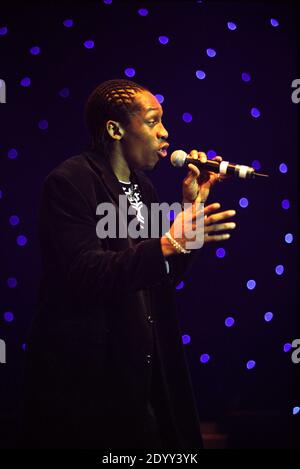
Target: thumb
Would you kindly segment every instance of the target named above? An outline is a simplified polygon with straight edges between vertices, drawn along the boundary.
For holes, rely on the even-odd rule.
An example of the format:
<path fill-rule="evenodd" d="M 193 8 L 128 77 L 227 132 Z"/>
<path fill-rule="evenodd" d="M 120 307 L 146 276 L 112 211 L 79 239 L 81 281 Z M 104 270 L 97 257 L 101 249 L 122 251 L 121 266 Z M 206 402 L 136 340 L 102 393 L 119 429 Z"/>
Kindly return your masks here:
<path fill-rule="evenodd" d="M 190 170 L 188 174 L 188 176 L 192 176 L 191 177 L 196 179 L 197 178 L 200 176 L 200 172 L 198 168 L 194 165 L 190 163 L 189 165 L 188 163 L 188 167 Z"/>

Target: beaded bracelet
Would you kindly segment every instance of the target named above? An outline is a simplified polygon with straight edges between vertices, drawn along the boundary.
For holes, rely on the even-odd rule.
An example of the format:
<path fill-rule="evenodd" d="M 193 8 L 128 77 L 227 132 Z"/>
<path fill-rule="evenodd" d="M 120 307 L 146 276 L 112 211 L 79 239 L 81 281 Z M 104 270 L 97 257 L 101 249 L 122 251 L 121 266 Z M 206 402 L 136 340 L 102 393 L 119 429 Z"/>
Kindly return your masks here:
<path fill-rule="evenodd" d="M 179 253 L 188 254 L 192 251 L 184 248 L 173 238 L 169 232 L 166 232 L 165 235 L 168 239 L 171 244 L 176 250 Z"/>

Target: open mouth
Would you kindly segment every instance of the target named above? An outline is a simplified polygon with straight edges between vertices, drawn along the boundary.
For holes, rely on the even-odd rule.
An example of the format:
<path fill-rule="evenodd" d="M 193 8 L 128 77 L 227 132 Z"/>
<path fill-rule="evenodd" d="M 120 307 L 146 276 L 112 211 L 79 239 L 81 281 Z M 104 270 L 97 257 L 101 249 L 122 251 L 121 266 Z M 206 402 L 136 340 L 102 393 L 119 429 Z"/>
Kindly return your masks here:
<path fill-rule="evenodd" d="M 162 149 L 157 152 L 160 156 L 160 157 L 165 158 L 167 155 L 167 151 L 166 149 Z"/>
<path fill-rule="evenodd" d="M 165 158 L 167 155 L 167 150 L 169 146 L 169 145 L 170 144 L 166 143 L 162 145 L 160 149 L 159 149 L 157 153 L 158 153 L 160 157 Z"/>

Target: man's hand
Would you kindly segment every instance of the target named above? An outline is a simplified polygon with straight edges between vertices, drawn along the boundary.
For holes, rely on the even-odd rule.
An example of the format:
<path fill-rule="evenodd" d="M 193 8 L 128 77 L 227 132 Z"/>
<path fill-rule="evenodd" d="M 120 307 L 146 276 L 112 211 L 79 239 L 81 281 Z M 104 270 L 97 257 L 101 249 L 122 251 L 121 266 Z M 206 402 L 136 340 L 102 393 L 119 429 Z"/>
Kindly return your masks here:
<path fill-rule="evenodd" d="M 189 171 L 186 177 L 183 181 L 183 203 L 188 202 L 193 202 L 197 199 L 198 203 L 199 202 L 205 203 L 208 197 L 210 191 L 212 187 L 216 182 L 221 180 L 225 178 L 223 176 L 210 171 L 202 170 L 201 172 L 196 166 L 192 164 L 188 164 Z M 207 155 L 203 152 L 199 152 L 196 150 L 192 150 L 188 156 L 191 158 L 198 159 L 204 163 L 207 161 Z M 220 162 L 223 160 L 219 155 L 213 158 L 213 159 Z"/>
<path fill-rule="evenodd" d="M 180 244 L 180 246 L 186 249 L 186 243 L 193 240 L 190 237 L 191 229 L 195 235 L 194 239 L 203 239 L 203 244 L 210 242 L 217 242 L 224 241 L 230 238 L 230 233 L 227 232 L 234 229 L 236 225 L 234 222 L 228 222 L 227 220 L 236 214 L 235 210 L 218 211 L 221 207 L 219 203 L 210 204 L 203 208 L 197 207 L 198 203 L 196 201 L 191 207 L 186 210 L 179 213 L 176 217 L 169 231 L 171 237 Z M 165 257 L 177 253 L 176 249 L 172 246 L 166 236 L 162 236 L 161 241 L 162 252 Z M 200 217 L 204 217 L 204 223 L 199 223 Z"/>
<path fill-rule="evenodd" d="M 227 222 L 227 218 L 232 218 L 236 214 L 236 210 L 228 210 L 216 213 L 215 213 L 220 207 L 220 203 L 212 203 L 214 204 L 207 205 L 204 209 L 204 244 L 208 242 L 215 242 L 222 241 L 226 240 L 230 238 L 230 233 L 224 233 L 220 234 L 219 232 L 231 230 L 235 229 L 237 223 L 233 222 Z"/>

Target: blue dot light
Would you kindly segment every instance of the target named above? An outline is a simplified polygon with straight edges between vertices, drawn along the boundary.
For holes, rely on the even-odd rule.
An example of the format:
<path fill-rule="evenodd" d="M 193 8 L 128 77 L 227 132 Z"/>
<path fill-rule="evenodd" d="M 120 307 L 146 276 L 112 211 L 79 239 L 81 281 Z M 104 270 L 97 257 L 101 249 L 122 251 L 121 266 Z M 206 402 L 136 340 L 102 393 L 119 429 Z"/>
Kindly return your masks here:
<path fill-rule="evenodd" d="M 9 288 L 15 288 L 17 286 L 17 282 L 16 278 L 12 277 L 7 279 L 7 284 Z"/>
<path fill-rule="evenodd" d="M 6 27 L 1 27 L 0 30 L 0 36 L 5 36 L 7 34 L 8 30 L 8 28 Z"/>
<path fill-rule="evenodd" d="M 209 58 L 210 56 L 211 58 L 216 56 L 216 51 L 214 49 L 210 48 L 209 47 L 206 51 L 207 54 Z"/>
<path fill-rule="evenodd" d="M 255 289 L 256 285 L 256 284 L 255 280 L 254 280 L 250 279 L 252 280 L 247 281 L 247 287 L 250 291 L 251 290 Z"/>
<path fill-rule="evenodd" d="M 225 326 L 228 327 L 228 328 L 233 326 L 235 322 L 234 318 L 232 317 L 227 317 L 225 320 Z"/>
<path fill-rule="evenodd" d="M 202 354 L 200 357 L 200 362 L 203 363 L 207 363 L 210 359 L 210 358 L 209 354 Z"/>
<path fill-rule="evenodd" d="M 186 112 L 182 115 L 182 117 L 183 121 L 187 123 L 190 123 L 192 120 L 192 115 L 190 113 Z"/>
<path fill-rule="evenodd" d="M 38 124 L 39 129 L 44 130 L 48 129 L 48 121 L 44 119 L 45 120 L 40 120 Z"/>
<path fill-rule="evenodd" d="M 249 73 L 245 72 L 244 71 L 241 75 L 242 79 L 244 82 L 248 82 L 251 81 L 251 75 Z"/>
<path fill-rule="evenodd" d="M 259 160 L 253 160 L 252 163 L 252 167 L 257 171 L 259 171 L 261 168 L 261 164 Z"/>
<path fill-rule="evenodd" d="M 292 344 L 290 343 L 286 343 L 285 345 L 284 343 L 283 349 L 285 353 L 291 352 L 290 351 L 292 348 Z"/>
<path fill-rule="evenodd" d="M 12 226 L 14 226 L 18 225 L 20 221 L 18 216 L 16 215 L 12 215 L 11 217 L 10 215 L 9 222 Z"/>
<path fill-rule="evenodd" d="M 299 406 L 295 406 L 293 409 L 293 415 L 295 415 L 299 414 L 300 410 L 300 407 Z"/>
<path fill-rule="evenodd" d="M 112 4 L 112 0 L 103 0 L 103 3 L 108 5 Z"/>
<path fill-rule="evenodd" d="M 5 321 L 8 322 L 12 322 L 14 319 L 14 314 L 11 312 L 5 312 L 3 316 Z"/>
<path fill-rule="evenodd" d="M 284 266 L 282 265 L 277 265 L 275 269 L 276 274 L 280 276 L 281 275 L 283 274 L 284 270 Z"/>
<path fill-rule="evenodd" d="M 206 77 L 206 73 L 202 70 L 197 70 L 196 73 L 196 77 L 201 80 L 202 80 Z"/>
<path fill-rule="evenodd" d="M 22 247 L 26 245 L 27 244 L 27 240 L 26 236 L 22 235 L 19 235 L 17 238 L 17 244 Z"/>
<path fill-rule="evenodd" d="M 288 172 L 288 168 L 286 164 L 285 163 L 281 163 L 279 166 L 279 171 L 284 174 Z"/>
<path fill-rule="evenodd" d="M 159 36 L 159 42 L 164 45 L 168 43 L 169 42 L 169 38 L 166 36 Z"/>
<path fill-rule="evenodd" d="M 18 151 L 15 149 L 13 148 L 9 150 L 7 154 L 8 158 L 13 159 L 17 158 L 18 155 Z"/>
<path fill-rule="evenodd" d="M 216 256 L 219 258 L 224 258 L 226 254 L 226 252 L 224 248 L 218 248 L 216 251 Z"/>
<path fill-rule="evenodd" d="M 277 20 L 273 18 L 272 19 L 271 17 L 270 22 L 273 27 L 278 27 L 279 25 L 279 24 L 278 20 Z"/>
<path fill-rule="evenodd" d="M 174 221 L 176 214 L 174 210 L 170 210 L 167 215 L 167 217 L 169 220 L 170 221 Z"/>
<path fill-rule="evenodd" d="M 207 151 L 207 157 L 210 159 L 215 158 L 213 157 L 217 156 L 217 154 L 215 150 L 210 149 L 210 150 Z"/>
<path fill-rule="evenodd" d="M 288 199 L 283 199 L 285 200 L 282 200 L 281 204 L 282 208 L 286 210 L 290 208 L 290 203 Z"/>
<path fill-rule="evenodd" d="M 293 234 L 291 233 L 287 233 L 285 236 L 285 241 L 287 244 L 291 244 L 293 241 Z"/>
<path fill-rule="evenodd" d="M 88 49 L 90 49 L 94 48 L 94 41 L 92 40 L 86 40 L 84 43 L 84 47 Z"/>
<path fill-rule="evenodd" d="M 59 91 L 59 96 L 63 97 L 61 98 L 65 98 L 69 97 L 70 93 L 69 89 L 68 88 L 64 88 Z"/>
<path fill-rule="evenodd" d="M 138 10 L 138 13 L 139 15 L 144 17 L 148 15 L 148 10 L 146 8 L 142 8 Z"/>
<path fill-rule="evenodd" d="M 23 342 L 22 346 L 22 350 L 24 350 L 25 351 L 27 347 L 25 342 L 24 344 Z"/>
<path fill-rule="evenodd" d="M 36 46 L 35 46 L 30 49 L 30 53 L 33 55 L 39 55 L 41 51 L 40 47 Z"/>
<path fill-rule="evenodd" d="M 268 312 L 264 314 L 264 319 L 267 323 L 268 322 L 272 321 L 273 317 L 273 313 L 272 312 Z"/>
<path fill-rule="evenodd" d="M 239 202 L 240 207 L 244 208 L 248 207 L 249 203 L 247 198 L 244 197 L 240 199 Z"/>
<path fill-rule="evenodd" d="M 261 114 L 259 109 L 257 108 L 253 108 L 252 107 L 251 112 L 252 117 L 257 118 L 259 118 Z"/>
<path fill-rule="evenodd" d="M 25 77 L 21 79 L 20 83 L 22 87 L 29 87 L 31 83 L 31 79 L 29 77 Z"/>
<path fill-rule="evenodd" d="M 252 369 L 256 366 L 256 362 L 254 360 L 250 360 L 246 363 L 248 364 L 246 365 L 248 370 Z"/>
<path fill-rule="evenodd" d="M 72 27 L 73 25 L 73 20 L 71 19 L 67 19 L 63 21 L 63 25 L 68 28 Z"/>
<path fill-rule="evenodd" d="M 136 73 L 134 68 L 126 68 L 125 70 L 125 74 L 127 77 L 131 77 L 135 76 L 135 72 Z"/>
<path fill-rule="evenodd" d="M 185 334 L 185 335 L 182 336 L 182 341 L 184 345 L 185 345 L 191 342 L 191 340 L 190 336 Z"/>
<path fill-rule="evenodd" d="M 156 98 L 160 104 L 164 102 L 164 96 L 160 94 L 156 94 L 155 96 Z"/>
<path fill-rule="evenodd" d="M 180 289 L 184 288 L 184 281 L 182 281 L 176 286 L 176 290 L 182 290 Z"/>
<path fill-rule="evenodd" d="M 227 22 L 227 26 L 229 30 L 233 30 L 232 31 L 237 29 L 237 27 L 236 23 L 232 22 Z"/>

